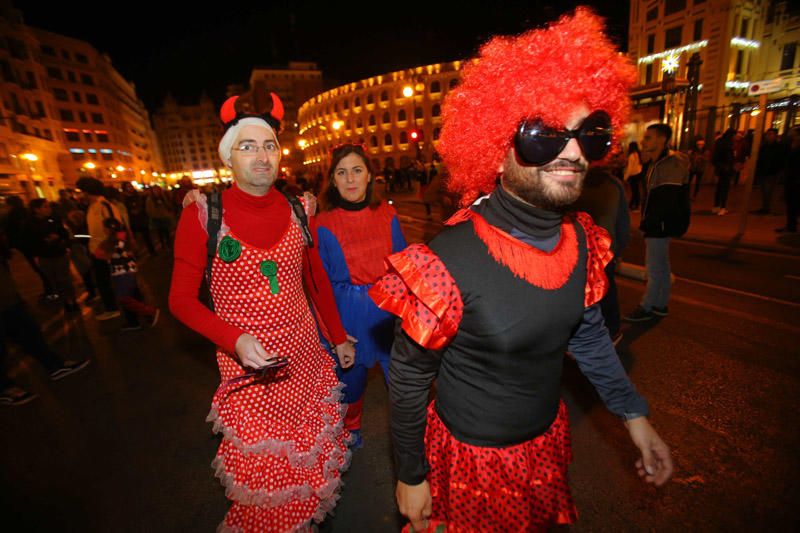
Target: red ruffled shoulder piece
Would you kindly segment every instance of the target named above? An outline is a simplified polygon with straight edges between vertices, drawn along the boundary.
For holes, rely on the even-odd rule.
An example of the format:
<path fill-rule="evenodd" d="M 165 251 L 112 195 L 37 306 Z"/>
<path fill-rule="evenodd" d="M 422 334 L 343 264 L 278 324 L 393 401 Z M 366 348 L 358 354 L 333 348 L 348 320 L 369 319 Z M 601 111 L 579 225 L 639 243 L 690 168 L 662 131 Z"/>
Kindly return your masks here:
<path fill-rule="evenodd" d="M 587 239 L 587 274 L 585 292 L 585 308 L 597 303 L 606 295 L 608 287 L 608 280 L 604 268 L 613 260 L 613 253 L 611 249 L 611 239 L 609 233 L 602 227 L 595 224 L 591 216 L 584 212 L 577 212 L 576 217 L 583 228 Z"/>
<path fill-rule="evenodd" d="M 557 290 L 565 285 L 577 264 L 578 256 L 578 244 L 576 231 L 571 219 L 565 217 L 561 227 L 561 236 L 557 245 L 549 252 L 542 251 L 514 237 L 502 230 L 490 224 L 479 214 L 469 209 L 462 209 L 455 213 L 445 224 L 453 226 L 471 219 L 476 234 L 487 247 L 492 257 L 499 263 L 504 265 L 518 277 L 537 287 L 547 290 Z"/>
<path fill-rule="evenodd" d="M 427 349 L 438 350 L 444 348 L 456 334 L 463 312 L 463 304 L 460 292 L 450 274 L 441 260 L 425 244 L 413 244 L 401 252 L 386 257 L 387 273 L 377 281 L 369 291 L 370 296 L 378 307 L 399 317 L 402 321 L 403 330 L 416 342 Z"/>

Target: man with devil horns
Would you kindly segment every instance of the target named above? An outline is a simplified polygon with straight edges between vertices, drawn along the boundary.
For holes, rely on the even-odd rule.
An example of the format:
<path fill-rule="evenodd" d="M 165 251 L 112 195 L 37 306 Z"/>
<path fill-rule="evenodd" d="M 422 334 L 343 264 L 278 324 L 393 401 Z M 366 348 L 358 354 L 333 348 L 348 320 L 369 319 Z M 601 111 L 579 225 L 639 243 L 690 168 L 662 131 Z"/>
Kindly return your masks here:
<path fill-rule="evenodd" d="M 640 477 L 660 486 L 672 475 L 670 451 L 647 420 L 648 405 L 630 382 L 611 343 L 598 303 L 607 289 L 604 268 L 612 258 L 609 235 L 584 213 L 567 213 L 565 208 L 578 198 L 588 163 L 603 159 L 623 129 L 629 106 L 627 91 L 636 78 L 635 70 L 604 36 L 602 20 L 584 7 L 547 27 L 514 37 L 496 37 L 481 48 L 479 60 L 466 64 L 459 86 L 447 96 L 443 111 L 444 123 L 438 148 L 451 173 L 450 187 L 461 194 L 464 208 L 448 220 L 446 229 L 426 245 L 413 245 L 387 259 L 388 272 L 370 291 L 377 305 L 399 317 L 390 370 L 391 426 L 398 477 L 397 496 L 399 508 L 417 532 L 445 522 L 449 531 L 533 531 L 573 522 L 577 515 L 566 480 L 571 455 L 567 410 L 559 394 L 564 353 L 569 350 L 610 411 L 624 421 L 642 457 L 635 463 Z M 436 400 L 426 407 L 433 379 L 437 379 Z"/>
<path fill-rule="evenodd" d="M 219 145 L 219 157 L 233 172 L 234 185 L 219 196 L 202 197 L 184 209 L 176 232 L 175 259 L 170 296 L 170 309 L 177 318 L 218 345 L 216 355 L 222 383 L 215 393 L 208 419 L 224 437 L 212 466 L 233 503 L 218 531 L 307 531 L 334 507 L 349 458 L 340 402 L 341 394 L 332 359 L 321 346 L 316 324 L 305 294 L 309 296 L 331 338 L 342 367 L 352 365 L 355 354 L 340 321 L 330 285 L 314 242 L 316 229 L 297 198 L 286 197 L 274 188 L 281 152 L 277 134 L 284 111 L 278 96 L 265 90 L 255 90 L 249 94 L 227 100 L 220 111 L 225 130 Z M 205 274 L 210 288 L 212 311 L 198 300 L 198 289 Z"/>

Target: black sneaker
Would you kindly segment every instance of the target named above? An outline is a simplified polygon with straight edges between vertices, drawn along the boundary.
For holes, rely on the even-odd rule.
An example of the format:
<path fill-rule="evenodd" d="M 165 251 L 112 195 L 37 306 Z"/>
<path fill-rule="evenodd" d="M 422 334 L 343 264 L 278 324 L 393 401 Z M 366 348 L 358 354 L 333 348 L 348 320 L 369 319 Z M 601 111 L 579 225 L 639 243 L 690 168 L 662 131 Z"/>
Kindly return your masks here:
<path fill-rule="evenodd" d="M 30 402 L 39 396 L 36 394 L 16 386 L 9 386 L 0 392 L 0 404 L 5 405 L 22 405 Z"/>
<path fill-rule="evenodd" d="M 82 361 L 66 360 L 62 366 L 50 373 L 51 380 L 56 381 L 61 379 L 69 375 L 77 372 L 83 369 L 90 363 L 90 359 L 86 359 Z"/>
<path fill-rule="evenodd" d="M 631 313 L 623 317 L 623 320 L 630 322 L 640 322 L 652 320 L 655 318 L 655 314 L 651 311 L 645 309 L 641 306 L 637 306 Z"/>
<path fill-rule="evenodd" d="M 652 313 L 660 317 L 664 317 L 668 316 L 669 313 L 668 306 L 663 306 L 665 307 L 653 307 L 651 310 Z"/>

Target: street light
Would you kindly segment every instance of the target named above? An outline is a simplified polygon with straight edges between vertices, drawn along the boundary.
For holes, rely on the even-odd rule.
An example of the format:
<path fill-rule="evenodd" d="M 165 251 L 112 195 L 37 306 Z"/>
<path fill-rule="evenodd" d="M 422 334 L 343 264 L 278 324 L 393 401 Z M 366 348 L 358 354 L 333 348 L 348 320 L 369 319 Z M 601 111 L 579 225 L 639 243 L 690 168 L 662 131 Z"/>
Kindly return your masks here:
<path fill-rule="evenodd" d="M 413 126 L 414 126 L 411 132 L 411 139 L 415 147 L 415 157 L 418 161 L 420 158 L 419 133 L 416 128 L 417 127 L 416 120 L 416 101 L 414 97 L 415 87 L 410 85 L 403 86 L 402 92 L 403 96 L 411 99 L 412 105 L 412 111 L 411 118 Z"/>
<path fill-rule="evenodd" d="M 341 129 L 343 127 L 344 123 L 344 122 L 340 120 L 337 120 L 332 123 L 332 128 L 337 131 Z"/>
<path fill-rule="evenodd" d="M 21 158 L 26 160 L 30 162 L 34 162 L 39 160 L 38 156 L 36 154 L 29 152 L 27 152 L 20 155 Z"/>

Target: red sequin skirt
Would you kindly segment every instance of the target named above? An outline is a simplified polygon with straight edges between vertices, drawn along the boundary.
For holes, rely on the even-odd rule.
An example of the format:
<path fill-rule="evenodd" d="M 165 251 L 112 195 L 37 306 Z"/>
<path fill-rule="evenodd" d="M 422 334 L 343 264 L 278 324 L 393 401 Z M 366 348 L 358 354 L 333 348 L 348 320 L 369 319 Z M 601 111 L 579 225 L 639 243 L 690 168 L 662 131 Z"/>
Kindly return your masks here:
<path fill-rule="evenodd" d="M 572 524 L 578 517 L 570 492 L 567 477 L 568 466 L 572 459 L 567 408 L 561 401 L 556 419 L 546 432 L 532 440 L 516 445 L 498 448 L 473 446 L 456 440 L 437 415 L 432 402 L 428 409 L 428 422 L 425 439 L 427 457 L 431 468 L 428 476 L 433 502 L 432 519 L 444 521 L 447 525 L 447 532 L 524 532 L 545 530 L 555 524 Z"/>

